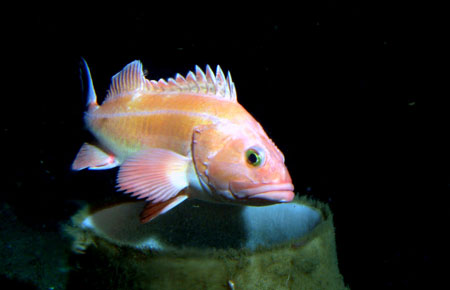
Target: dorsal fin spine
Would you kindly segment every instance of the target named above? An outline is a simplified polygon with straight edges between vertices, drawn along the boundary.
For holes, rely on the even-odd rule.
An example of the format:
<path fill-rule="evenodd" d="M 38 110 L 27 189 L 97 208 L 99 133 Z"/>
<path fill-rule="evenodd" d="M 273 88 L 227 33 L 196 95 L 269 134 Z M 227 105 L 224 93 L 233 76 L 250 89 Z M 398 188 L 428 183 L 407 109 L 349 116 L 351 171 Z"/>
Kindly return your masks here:
<path fill-rule="evenodd" d="M 216 71 L 216 78 L 219 82 L 223 82 L 225 79 L 222 69 L 219 67 L 221 66 L 217 66 Z"/>
<path fill-rule="evenodd" d="M 197 82 L 197 81 L 196 77 L 192 71 L 189 71 L 186 77 L 186 81 L 188 85 L 189 91 L 192 91 L 198 93 L 200 92 L 200 88 Z"/>
<path fill-rule="evenodd" d="M 204 73 L 197 64 L 195 67 L 196 77 L 197 81 L 200 82 L 204 82 L 206 79 L 206 77 Z"/>
<path fill-rule="evenodd" d="M 231 100 L 235 102 L 237 101 L 236 94 L 235 86 L 232 80 L 232 78 L 230 73 L 228 70 L 227 75 L 227 87 L 229 88 L 229 92 L 231 97 Z"/>
<path fill-rule="evenodd" d="M 148 80 L 148 85 L 147 89 L 150 91 L 157 91 L 158 89 L 157 84 L 158 86 L 158 82 L 154 80 L 150 80 L 149 82 Z"/>
<path fill-rule="evenodd" d="M 177 73 L 175 79 L 177 83 L 182 84 L 186 81 L 185 79 L 181 74 Z"/>
<path fill-rule="evenodd" d="M 230 86 L 229 77 L 228 77 L 230 73 L 228 71 L 227 76 L 227 78 L 225 80 L 225 96 L 230 96 L 232 98 L 231 94 L 230 93 Z"/>
<path fill-rule="evenodd" d="M 168 87 L 168 83 L 165 81 L 167 80 L 165 80 L 161 78 L 161 79 L 158 80 L 157 86 L 160 88 L 161 88 L 162 91 L 165 91 Z"/>
<path fill-rule="evenodd" d="M 217 91 L 218 95 L 223 96 L 225 96 L 225 78 L 222 70 L 219 65 L 218 67 L 217 65 L 216 72 L 216 77 Z"/>
<path fill-rule="evenodd" d="M 178 85 L 177 81 L 172 78 L 169 78 L 168 81 L 168 90 L 177 90 L 181 91 L 181 87 Z"/>
<path fill-rule="evenodd" d="M 206 84 L 206 77 L 204 72 L 196 65 L 195 69 L 196 73 L 196 76 L 197 84 L 199 88 L 199 92 L 207 94 L 208 90 L 208 88 Z"/>
<path fill-rule="evenodd" d="M 209 65 L 207 65 L 206 70 L 206 82 L 207 92 L 205 93 L 210 94 L 208 93 L 215 94 L 216 92 L 216 86 L 214 73 Z"/>

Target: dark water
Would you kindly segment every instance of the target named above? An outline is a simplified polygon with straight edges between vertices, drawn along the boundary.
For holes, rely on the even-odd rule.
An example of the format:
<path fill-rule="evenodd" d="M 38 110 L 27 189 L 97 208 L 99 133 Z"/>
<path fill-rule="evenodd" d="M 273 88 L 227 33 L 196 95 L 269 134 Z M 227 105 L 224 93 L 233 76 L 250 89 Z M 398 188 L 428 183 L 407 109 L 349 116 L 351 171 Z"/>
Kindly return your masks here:
<path fill-rule="evenodd" d="M 237 88 L 238 100 L 259 121 L 284 154 L 298 193 L 329 203 L 334 215 L 339 265 L 346 284 L 355 289 L 367 289 L 368 283 L 375 288 L 406 288 L 431 283 L 434 260 L 430 253 L 432 204 L 440 201 L 427 180 L 429 170 L 423 102 L 426 95 L 423 66 L 427 61 L 417 49 L 421 42 L 419 20 L 406 16 L 414 7 L 379 6 L 375 7 L 342 4 L 336 1 L 320 1 L 295 7 L 263 7 L 245 12 L 231 7 L 222 16 L 213 11 L 176 17 L 156 16 L 154 7 L 128 7 L 112 11 L 93 11 L 82 7 L 54 12 L 46 7 L 26 10 L 10 21 L 23 26 L 11 25 L 6 35 L 8 46 L 2 60 L 7 63 L 5 84 L 8 94 L 2 94 L 3 104 L 1 135 L 4 167 L 0 197 L 1 237 L 0 280 L 6 285 L 62 289 L 68 285 L 74 264 L 68 240 L 59 233 L 60 225 L 78 209 L 80 200 L 110 199 L 114 192 L 115 171 L 71 173 L 69 167 L 81 144 L 90 137 L 83 127 L 82 119 L 84 108 L 79 77 L 79 60 L 82 55 L 89 63 L 98 97 L 103 97 L 109 85 L 109 79 L 126 64 L 135 59 L 142 60 L 150 78 L 170 77 L 193 69 L 196 63 L 200 66 L 220 64 L 225 71 L 230 70 Z"/>

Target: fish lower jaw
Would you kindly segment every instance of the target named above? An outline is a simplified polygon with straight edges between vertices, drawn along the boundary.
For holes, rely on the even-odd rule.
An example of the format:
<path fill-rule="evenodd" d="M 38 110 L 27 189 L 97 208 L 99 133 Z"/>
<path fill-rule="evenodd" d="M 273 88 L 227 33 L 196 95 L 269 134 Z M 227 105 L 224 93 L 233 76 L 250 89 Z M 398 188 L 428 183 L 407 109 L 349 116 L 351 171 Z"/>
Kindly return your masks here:
<path fill-rule="evenodd" d="M 293 199 L 295 195 L 293 191 L 269 191 L 271 192 L 267 192 L 249 196 L 249 199 L 258 199 L 282 203 L 291 202 Z"/>
<path fill-rule="evenodd" d="M 289 202 L 293 200 L 295 194 L 293 193 L 294 188 L 291 183 L 281 183 L 279 184 L 275 184 L 253 185 L 246 188 L 240 188 L 237 191 L 231 184 L 231 190 L 234 197 L 238 199 L 259 200 L 271 203 L 285 202 Z"/>

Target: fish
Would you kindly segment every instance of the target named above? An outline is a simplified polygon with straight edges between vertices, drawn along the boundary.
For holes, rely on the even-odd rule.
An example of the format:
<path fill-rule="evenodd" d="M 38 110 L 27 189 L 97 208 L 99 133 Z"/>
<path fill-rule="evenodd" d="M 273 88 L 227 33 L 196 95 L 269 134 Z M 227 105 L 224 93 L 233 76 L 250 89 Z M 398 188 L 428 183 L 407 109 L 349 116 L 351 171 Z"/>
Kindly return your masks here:
<path fill-rule="evenodd" d="M 237 101 L 236 88 L 229 72 L 225 75 L 219 65 L 214 73 L 208 64 L 204 72 L 198 65 L 193 72 L 189 71 L 185 77 L 178 73 L 174 78 L 149 80 L 144 73 L 142 63 L 136 60 L 128 64 L 118 73 L 112 77 L 109 90 L 103 102 L 99 106 L 88 64 L 82 59 L 82 71 L 87 81 L 86 88 L 87 106 L 84 119 L 87 128 L 95 138 L 95 142 L 83 143 L 70 168 L 76 171 L 84 169 L 103 170 L 119 167 L 117 175 L 117 190 L 147 202 L 140 216 L 140 222 L 145 223 L 167 212 L 187 199 L 192 198 L 211 202 L 252 206 L 261 206 L 292 201 L 294 197 L 294 187 L 282 153 L 268 136 L 260 124 Z"/>

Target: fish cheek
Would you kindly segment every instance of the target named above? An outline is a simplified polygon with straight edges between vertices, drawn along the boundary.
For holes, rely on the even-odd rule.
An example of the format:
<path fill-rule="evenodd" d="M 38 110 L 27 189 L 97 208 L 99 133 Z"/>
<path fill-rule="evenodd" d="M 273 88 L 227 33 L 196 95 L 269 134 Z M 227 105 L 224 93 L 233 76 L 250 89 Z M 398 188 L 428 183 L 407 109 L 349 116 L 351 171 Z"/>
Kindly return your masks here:
<path fill-rule="evenodd" d="M 245 156 L 243 152 L 243 143 L 239 140 L 233 140 L 227 143 L 210 161 L 208 171 L 210 180 L 217 185 L 220 185 L 222 189 L 229 189 L 229 182 L 248 182 L 251 178 L 251 170 L 245 160 Z"/>
<path fill-rule="evenodd" d="M 210 186 L 218 190 L 228 190 L 230 181 L 241 179 L 245 168 L 243 150 L 244 142 L 238 138 L 233 138 L 234 136 L 226 133 L 215 125 L 206 125 L 195 128 L 193 136 L 192 150 L 194 163 L 198 174 Z"/>

